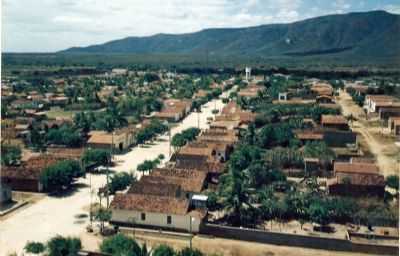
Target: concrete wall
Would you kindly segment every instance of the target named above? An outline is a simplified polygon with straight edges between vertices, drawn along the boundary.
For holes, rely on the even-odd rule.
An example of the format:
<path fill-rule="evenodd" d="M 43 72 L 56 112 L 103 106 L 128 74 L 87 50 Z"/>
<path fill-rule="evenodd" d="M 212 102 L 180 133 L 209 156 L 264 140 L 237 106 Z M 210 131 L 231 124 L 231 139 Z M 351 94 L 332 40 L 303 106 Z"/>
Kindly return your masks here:
<path fill-rule="evenodd" d="M 398 246 L 392 246 L 352 243 L 347 237 L 343 237 L 343 239 L 312 236 L 284 233 L 274 232 L 252 229 L 232 227 L 211 224 L 207 223 L 202 226 L 200 233 L 225 238 L 272 244 L 289 246 L 313 248 L 316 249 L 322 249 L 336 251 L 345 251 L 369 253 L 376 253 L 382 255 L 398 255 Z"/>
<path fill-rule="evenodd" d="M 199 232 L 201 221 L 198 217 L 192 217 L 192 224 L 190 221 L 191 216 L 187 215 L 181 215 L 167 214 L 157 213 L 145 212 L 145 220 L 141 219 L 141 212 L 126 210 L 118 210 L 112 209 L 112 218 L 111 222 L 117 224 L 122 225 L 126 224 L 128 226 L 145 226 L 158 229 L 174 230 L 185 231 L 190 232 L 190 230 L 195 233 Z M 171 216 L 172 221 L 170 225 L 167 222 L 167 216 Z"/>

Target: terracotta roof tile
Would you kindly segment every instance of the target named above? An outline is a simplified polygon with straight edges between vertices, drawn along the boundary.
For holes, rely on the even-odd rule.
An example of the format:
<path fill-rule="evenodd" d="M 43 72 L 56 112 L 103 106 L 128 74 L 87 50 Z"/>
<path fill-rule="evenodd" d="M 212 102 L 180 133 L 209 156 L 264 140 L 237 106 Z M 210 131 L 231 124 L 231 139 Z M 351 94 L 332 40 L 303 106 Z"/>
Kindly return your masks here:
<path fill-rule="evenodd" d="M 132 210 L 142 212 L 148 212 L 169 214 L 184 215 L 188 214 L 189 205 L 189 201 L 184 198 L 179 198 L 153 195 L 133 194 L 116 194 L 111 204 L 111 209 L 115 209 Z"/>

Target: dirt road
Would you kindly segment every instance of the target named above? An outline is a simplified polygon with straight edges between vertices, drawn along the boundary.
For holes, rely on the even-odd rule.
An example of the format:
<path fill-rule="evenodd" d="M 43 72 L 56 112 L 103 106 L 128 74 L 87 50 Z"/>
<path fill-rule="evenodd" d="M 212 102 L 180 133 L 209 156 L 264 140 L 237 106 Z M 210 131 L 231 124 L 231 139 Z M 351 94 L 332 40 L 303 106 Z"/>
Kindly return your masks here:
<path fill-rule="evenodd" d="M 353 122 L 352 126 L 352 130 L 358 133 L 363 136 L 368 146 L 371 153 L 376 157 L 377 163 L 381 171 L 384 176 L 395 174 L 399 175 L 400 169 L 400 148 L 395 145 L 394 140 L 389 139 L 384 135 L 375 127 L 371 126 L 365 118 L 365 114 L 361 107 L 355 104 L 350 95 L 346 91 L 341 90 L 339 95 L 336 99 L 337 103 L 341 105 L 344 116 L 349 116 L 351 113 L 357 120 Z"/>
<path fill-rule="evenodd" d="M 87 175 L 87 177 L 79 179 L 77 183 L 78 189 L 71 194 L 61 197 L 46 196 L 38 202 L 16 212 L 7 218 L 0 219 L 0 255 L 7 255 L 13 252 L 21 253 L 27 241 L 37 241 L 44 242 L 53 236 L 59 234 L 65 236 L 79 236 L 84 230 L 89 223 L 88 212 L 91 194 L 89 185 L 92 184 L 92 191 L 97 191 L 96 189 L 105 185 L 106 181 L 106 175 Z M 168 136 L 162 136 L 163 140 L 147 147 L 135 147 L 129 152 L 123 155 L 119 155 L 114 158 L 117 164 L 113 171 L 130 171 L 135 172 L 136 166 L 146 159 L 154 159 L 160 154 L 164 154 L 167 162 L 169 151 L 169 147 Z M 217 99 L 206 104 L 202 108 L 202 114 L 192 113 L 171 130 L 172 135 L 185 129 L 191 127 L 197 127 L 199 119 L 200 128 L 207 128 L 207 117 L 212 116 L 212 111 L 215 107 L 220 110 L 224 105 L 221 99 Z M 92 194 L 92 198 L 93 202 L 97 202 L 97 196 Z M 229 95 L 227 91 L 223 96 Z M 140 176 L 139 172 L 136 176 Z"/>

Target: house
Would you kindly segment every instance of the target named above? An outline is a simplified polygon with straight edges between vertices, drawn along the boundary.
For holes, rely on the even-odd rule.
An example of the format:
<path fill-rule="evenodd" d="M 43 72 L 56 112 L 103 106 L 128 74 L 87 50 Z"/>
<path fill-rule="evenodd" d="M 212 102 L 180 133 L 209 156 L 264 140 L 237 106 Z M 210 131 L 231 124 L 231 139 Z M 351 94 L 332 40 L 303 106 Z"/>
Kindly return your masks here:
<path fill-rule="evenodd" d="M 198 233 L 206 213 L 205 211 L 191 210 L 190 205 L 190 199 L 155 195 L 141 194 L 134 194 L 130 193 L 122 194 L 117 193 L 110 205 L 112 215 L 110 223 L 117 226 L 134 226 L 150 228 Z"/>
<path fill-rule="evenodd" d="M 127 193 L 134 194 L 143 194 L 150 195 L 163 196 L 174 197 L 179 198 L 184 196 L 184 194 L 180 185 L 176 184 L 169 183 L 159 184 L 155 185 L 155 180 L 146 178 L 144 177 L 151 177 L 149 176 L 144 176 L 138 181 L 140 182 L 134 182 L 130 187 Z"/>
<path fill-rule="evenodd" d="M 216 117 L 216 120 L 211 123 L 210 126 L 211 129 L 219 129 L 232 130 L 239 129 L 240 127 L 240 120 L 226 120 L 226 117 L 222 116 L 218 117 Z"/>
<path fill-rule="evenodd" d="M 327 129 L 308 129 L 306 130 L 295 130 L 294 133 L 296 138 L 300 140 L 303 144 L 314 141 L 323 141 L 330 147 L 346 147 L 350 145 L 357 145 L 357 134 L 351 131 L 347 131 Z"/>
<path fill-rule="evenodd" d="M 331 85 L 326 83 L 314 83 L 311 87 L 310 89 L 313 95 L 318 96 L 326 95 L 328 96 L 332 96 L 333 94 L 333 89 Z"/>
<path fill-rule="evenodd" d="M 361 84 L 353 83 L 349 84 L 349 83 L 345 86 L 345 90 L 348 92 L 350 92 L 352 89 L 359 96 L 367 94 L 369 87 Z"/>
<path fill-rule="evenodd" d="M 193 101 L 187 100 L 168 99 L 163 102 L 163 107 L 161 111 L 156 113 L 154 117 L 172 122 L 176 122 L 182 119 L 189 113 L 190 113 L 192 102 Z"/>
<path fill-rule="evenodd" d="M 221 115 L 220 115 L 216 117 L 216 121 L 240 121 L 240 125 L 243 124 L 248 124 L 254 122 L 255 118 L 256 118 L 256 114 L 249 111 L 246 111 L 242 110 L 240 106 L 234 101 L 230 101 L 229 103 L 225 105 L 221 111 Z"/>
<path fill-rule="evenodd" d="M 186 145 L 179 150 L 172 158 L 178 165 L 181 162 L 190 162 L 194 161 L 201 162 L 213 161 L 218 162 L 225 162 L 228 158 L 232 150 L 232 146 L 228 143 L 220 142 L 201 141 L 197 141 Z"/>
<path fill-rule="evenodd" d="M 326 128 L 330 128 L 340 130 L 348 130 L 349 128 L 347 119 L 341 115 L 322 115 L 321 118 L 321 123 L 322 127 Z"/>
<path fill-rule="evenodd" d="M 47 149 L 47 153 L 57 158 L 66 159 L 77 160 L 79 161 L 83 155 L 85 150 L 84 148 L 77 148 L 57 147 L 48 147 Z"/>
<path fill-rule="evenodd" d="M 388 121 L 390 117 L 400 117 L 400 106 L 398 107 L 383 107 L 379 109 L 379 118 L 386 126 L 388 123 Z"/>
<path fill-rule="evenodd" d="M 119 68 L 114 68 L 114 70 L 113 68 L 111 72 L 112 74 L 113 75 L 124 75 L 128 74 L 128 70 L 127 69 Z"/>
<path fill-rule="evenodd" d="M 388 95 L 366 95 L 364 105 L 364 110 L 365 108 L 368 114 L 373 113 L 379 113 L 380 108 L 384 108 L 393 107 L 397 108 L 400 107 L 400 100 L 392 96 Z"/>
<path fill-rule="evenodd" d="M 374 163 L 351 161 L 352 162 L 336 162 L 334 165 L 334 177 L 327 180 L 327 186 L 329 193 L 334 195 L 355 196 L 376 196 L 383 197 L 385 189 L 385 181 L 384 176 L 380 174 L 379 169 Z"/>
<path fill-rule="evenodd" d="M 389 128 L 391 134 L 396 135 L 400 135 L 400 117 L 393 117 L 389 118 L 388 124 Z"/>
<path fill-rule="evenodd" d="M 197 137 L 197 141 L 201 142 L 220 143 L 225 143 L 232 147 L 238 142 L 238 137 L 237 132 L 233 130 L 221 129 L 207 129 L 209 130 L 205 130 Z"/>
<path fill-rule="evenodd" d="M 9 203 L 12 201 L 12 194 L 11 187 L 8 185 L 3 181 L 0 184 L 0 207 Z"/>
<path fill-rule="evenodd" d="M 57 96 L 54 96 L 49 99 L 49 103 L 53 106 L 59 106 L 63 107 L 67 105 L 69 100 L 69 98 L 65 96 L 61 95 Z"/>
<path fill-rule="evenodd" d="M 258 93 L 264 89 L 264 87 L 253 84 L 252 84 L 248 86 L 247 87 L 242 89 L 238 92 L 238 96 L 243 97 L 250 98 L 254 98 L 258 97 Z"/>
<path fill-rule="evenodd" d="M 90 139 L 86 142 L 88 146 L 94 148 L 109 149 L 114 148 L 121 152 L 127 149 L 136 143 L 135 136 L 136 129 L 132 126 L 119 129 L 113 132 L 99 131 L 93 131 L 89 132 Z"/>
<path fill-rule="evenodd" d="M 17 190 L 35 192 L 43 192 L 43 186 L 40 181 L 40 177 L 42 172 L 48 167 L 56 163 L 62 159 L 55 157 L 51 155 L 39 155 L 41 156 L 32 157 L 23 163 L 19 166 L 6 166 L 2 168 L 0 176 L 2 181 L 6 183 L 10 186 L 12 190 Z"/>
<path fill-rule="evenodd" d="M 294 133 L 296 138 L 302 142 L 302 144 L 305 144 L 309 142 L 318 141 L 323 141 L 324 136 L 322 131 L 308 130 L 295 130 Z"/>
<path fill-rule="evenodd" d="M 334 103 L 334 98 L 332 96 L 328 95 L 320 95 L 316 97 L 316 103 L 321 104 L 330 104 Z"/>

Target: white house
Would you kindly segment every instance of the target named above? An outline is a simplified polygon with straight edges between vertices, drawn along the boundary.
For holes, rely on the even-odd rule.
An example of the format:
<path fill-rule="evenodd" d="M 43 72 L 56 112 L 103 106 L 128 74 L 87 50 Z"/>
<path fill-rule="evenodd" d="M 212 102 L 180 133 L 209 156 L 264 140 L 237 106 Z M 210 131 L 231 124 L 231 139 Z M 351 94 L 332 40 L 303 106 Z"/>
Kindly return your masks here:
<path fill-rule="evenodd" d="M 206 214 L 205 211 L 197 210 L 190 210 L 190 203 L 189 199 L 155 195 L 133 194 L 128 193 L 126 194 L 116 194 L 111 204 L 112 215 L 111 224 L 119 226 L 135 226 L 158 229 L 173 230 L 197 233 Z"/>
<path fill-rule="evenodd" d="M 400 100 L 392 96 L 388 95 L 368 95 L 365 97 L 364 108 L 366 109 L 367 113 L 378 113 L 380 108 L 385 107 L 399 107 L 400 105 Z"/>

